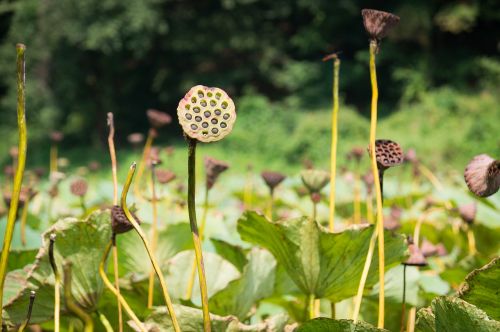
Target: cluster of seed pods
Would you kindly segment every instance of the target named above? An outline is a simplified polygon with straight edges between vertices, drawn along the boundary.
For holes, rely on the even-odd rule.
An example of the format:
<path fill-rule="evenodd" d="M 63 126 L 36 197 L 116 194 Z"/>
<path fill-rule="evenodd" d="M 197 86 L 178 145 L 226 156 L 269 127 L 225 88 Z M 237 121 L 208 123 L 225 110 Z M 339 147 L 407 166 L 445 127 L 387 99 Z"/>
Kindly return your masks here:
<path fill-rule="evenodd" d="M 230 133 L 236 119 L 235 104 L 223 89 L 198 85 L 191 88 L 185 96 L 179 103 L 177 110 L 180 124 L 187 135 L 192 138 L 202 142 L 209 142 L 218 141 Z"/>

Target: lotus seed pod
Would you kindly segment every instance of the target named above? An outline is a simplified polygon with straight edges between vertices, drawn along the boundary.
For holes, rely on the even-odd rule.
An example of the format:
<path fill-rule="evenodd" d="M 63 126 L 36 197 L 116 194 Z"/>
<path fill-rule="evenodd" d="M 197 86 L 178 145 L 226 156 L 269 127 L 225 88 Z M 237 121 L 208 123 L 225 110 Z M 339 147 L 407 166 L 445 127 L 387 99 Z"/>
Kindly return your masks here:
<path fill-rule="evenodd" d="M 474 223 L 476 217 L 477 209 L 477 204 L 474 202 L 471 203 L 459 206 L 459 213 L 462 220 L 468 224 L 470 224 Z"/>
<path fill-rule="evenodd" d="M 167 184 L 175 179 L 176 177 L 175 173 L 172 172 L 172 171 L 161 169 L 156 169 L 155 172 L 156 177 L 159 183 L 163 184 Z"/>
<path fill-rule="evenodd" d="M 162 112 L 158 110 L 153 109 L 149 109 L 146 113 L 149 121 L 152 127 L 157 128 L 157 129 L 165 126 L 171 123 L 172 119 L 170 115 L 164 112 Z"/>
<path fill-rule="evenodd" d="M 436 246 L 426 239 L 425 238 L 422 242 L 421 247 L 421 251 L 424 256 L 425 257 L 429 257 L 433 256 L 437 254 L 437 246 Z"/>
<path fill-rule="evenodd" d="M 404 160 L 403 153 L 401 146 L 397 143 L 393 141 L 389 140 L 376 140 L 375 145 L 375 149 L 376 159 L 378 166 L 380 170 L 384 171 L 389 168 L 395 166 L 402 164 L 403 160 Z"/>
<path fill-rule="evenodd" d="M 362 176 L 362 180 L 365 185 L 367 194 L 371 194 L 373 190 L 374 180 L 374 178 L 372 172 L 367 172 L 366 174 Z"/>
<path fill-rule="evenodd" d="M 205 157 L 204 161 L 206 174 L 206 185 L 208 189 L 211 189 L 215 183 L 220 174 L 225 171 L 229 168 L 229 164 L 211 157 Z"/>
<path fill-rule="evenodd" d="M 427 262 L 424 256 L 421 251 L 415 244 L 411 243 L 408 246 L 409 251 L 410 253 L 410 257 L 402 264 L 409 266 L 426 266 Z"/>
<path fill-rule="evenodd" d="M 485 154 L 477 155 L 470 161 L 465 170 L 464 175 L 465 181 L 470 191 L 476 195 L 482 197 L 487 197 L 496 193 L 500 187 L 500 160 L 496 160 Z"/>
<path fill-rule="evenodd" d="M 302 181 L 307 188 L 311 193 L 319 193 L 330 181 L 330 175 L 328 172 L 321 170 L 305 170 L 301 172 L 301 177 Z"/>
<path fill-rule="evenodd" d="M 22 187 L 20 191 L 18 205 L 18 211 L 23 208 L 25 204 L 28 199 L 31 200 L 38 192 L 34 190 L 30 187 Z M 10 206 L 12 198 L 12 193 L 9 191 L 4 191 L 3 196 L 4 202 L 7 207 L 11 207 Z"/>
<path fill-rule="evenodd" d="M 272 191 L 278 185 L 287 177 L 281 173 L 277 172 L 267 171 L 265 171 L 261 173 L 261 175 L 266 184 L 270 189 Z"/>
<path fill-rule="evenodd" d="M 133 229 L 133 225 L 129 221 L 123 210 L 120 206 L 116 205 L 111 208 L 111 218 L 113 234 L 119 234 L 127 232 Z M 137 217 L 133 212 L 131 212 L 132 216 L 138 224 L 141 224 L 140 220 Z"/>
<path fill-rule="evenodd" d="M 132 145 L 136 146 L 141 144 L 144 140 L 144 135 L 141 133 L 133 133 L 127 136 L 127 141 Z"/>
<path fill-rule="evenodd" d="M 435 253 L 439 256 L 444 256 L 448 255 L 446 248 L 443 243 L 440 243 L 436 245 L 437 253 Z"/>
<path fill-rule="evenodd" d="M 179 120 L 185 134 L 191 138 L 203 142 L 210 142 L 217 141 L 223 138 L 231 132 L 236 119 L 236 113 L 234 103 L 227 93 L 220 88 L 198 85 L 191 88 L 184 97 L 178 104 L 177 112 Z"/>
<path fill-rule="evenodd" d="M 64 134 L 62 132 L 58 131 L 54 131 L 49 134 L 49 136 L 50 138 L 53 143 L 57 143 L 61 142 L 64 138 Z"/>
<path fill-rule="evenodd" d="M 348 160 L 354 160 L 359 163 L 360 162 L 362 158 L 364 153 L 364 149 L 361 147 L 354 147 L 348 152 L 347 157 Z"/>
<path fill-rule="evenodd" d="M 364 27 L 371 39 L 374 39 L 378 41 L 384 38 L 388 33 L 391 29 L 399 23 L 400 19 L 399 17 L 391 13 L 386 12 L 372 9 L 363 9 L 362 11 L 363 21 Z"/>
<path fill-rule="evenodd" d="M 70 184 L 70 190 L 73 195 L 81 197 L 85 195 L 87 192 L 88 188 L 88 184 L 86 180 L 82 179 L 77 179 Z"/>

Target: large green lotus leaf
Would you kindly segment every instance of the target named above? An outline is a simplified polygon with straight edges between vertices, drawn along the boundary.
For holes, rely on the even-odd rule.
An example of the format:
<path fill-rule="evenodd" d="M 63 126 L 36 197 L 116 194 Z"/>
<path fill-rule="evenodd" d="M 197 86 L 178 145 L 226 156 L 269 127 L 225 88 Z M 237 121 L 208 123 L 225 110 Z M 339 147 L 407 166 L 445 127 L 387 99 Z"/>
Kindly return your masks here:
<path fill-rule="evenodd" d="M 272 295 L 274 286 L 276 261 L 272 255 L 266 250 L 253 248 L 248 255 L 248 262 L 243 271 L 241 278 L 233 281 L 225 288 L 214 295 L 210 300 L 210 306 L 211 312 L 222 315 L 226 315 L 233 314 L 241 320 L 246 319 L 250 310 L 259 300 Z"/>
<path fill-rule="evenodd" d="M 210 239 L 217 253 L 218 254 L 231 263 L 242 273 L 244 268 L 248 262 L 244 249 L 238 246 L 229 243 L 223 240 L 219 239 Z"/>
<path fill-rule="evenodd" d="M 262 322 L 252 325 L 246 325 L 238 321 L 237 317 L 231 316 L 221 316 L 210 314 L 212 331 L 223 332 L 274 332 L 283 331 L 288 322 L 289 318 L 284 314 L 271 317 Z M 196 332 L 203 331 L 203 320 L 202 311 L 199 309 L 174 304 L 174 310 L 180 325 L 183 332 Z M 152 313 L 148 316 L 144 322 L 148 331 L 163 331 L 165 332 L 174 331 L 166 307 L 155 307 Z M 129 325 L 137 331 L 140 331 L 135 326 L 134 322 L 128 321 Z"/>
<path fill-rule="evenodd" d="M 121 274 L 130 273 L 133 281 L 138 282 L 149 278 L 149 272 L 152 266 L 142 240 L 134 230 L 117 236 L 118 254 Z M 165 229 L 160 230 L 158 234 L 158 245 L 154 253 L 161 268 L 165 267 L 170 259 L 179 252 L 193 248 L 193 242 L 189 224 L 185 223 L 169 224 Z M 149 237 L 151 226 L 150 225 L 144 224 L 140 226 Z"/>
<path fill-rule="evenodd" d="M 500 320 L 500 258 L 499 256 L 483 267 L 475 270 L 468 275 L 465 280 L 459 291 L 459 295 L 461 298 L 483 310 L 491 317 L 497 320 Z"/>
<path fill-rule="evenodd" d="M 317 318 L 306 322 L 296 329 L 295 332 L 329 332 L 333 331 L 338 332 L 374 332 L 389 331 L 384 329 L 379 329 L 363 321 L 359 321 L 355 324 L 352 320 L 336 320 L 328 318 Z"/>
<path fill-rule="evenodd" d="M 11 250 L 9 253 L 9 258 L 7 267 L 7 271 L 11 271 L 19 269 L 23 269 L 26 266 L 35 262 L 36 256 L 39 250 L 35 249 L 23 250 L 16 249 L 18 250 Z"/>
<path fill-rule="evenodd" d="M 27 280 L 27 270 L 23 269 L 20 269 L 11 271 L 6 275 L 5 284 L 3 292 L 3 304 L 8 302 L 17 295 L 20 291 L 28 286 Z M 32 269 L 29 265 L 26 269 Z"/>
<path fill-rule="evenodd" d="M 238 230 L 243 240 L 260 245 L 269 250 L 275 257 L 280 265 L 283 265 L 290 277 L 294 281 L 304 294 L 313 294 L 318 298 L 329 298 L 336 302 L 355 295 L 364 264 L 373 227 L 354 228 L 345 230 L 339 233 L 330 233 L 315 222 L 305 217 L 288 221 L 276 222 L 270 222 L 265 217 L 254 212 L 246 212 L 238 222 Z M 402 236 L 396 235 L 390 232 L 385 232 L 385 267 L 388 269 L 400 263 L 405 258 L 406 246 Z M 378 280 L 378 255 L 374 255 L 365 287 L 372 287 Z"/>
<path fill-rule="evenodd" d="M 87 310 L 94 310 L 103 289 L 103 284 L 98 272 L 98 268 L 103 252 L 111 237 L 110 211 L 93 213 L 86 221 L 69 218 L 60 220 L 42 235 L 42 246 L 37 255 L 36 260 L 26 277 L 26 285 L 4 306 L 4 316 L 7 322 L 18 324 L 25 319 L 30 290 L 36 290 L 37 294 L 31 321 L 35 323 L 45 321 L 53 318 L 54 276 L 48 257 L 49 237 L 52 232 L 57 235 L 54 247 L 54 256 L 58 269 L 62 274 L 63 268 L 63 261 L 68 261 L 72 263 L 72 295 L 77 304 Z"/>
<path fill-rule="evenodd" d="M 11 250 L 37 250 L 41 245 L 41 240 L 40 233 L 33 229 L 28 225 L 26 226 L 25 233 L 26 241 L 26 245 L 23 245 L 21 241 L 21 223 L 18 221 L 16 221 L 14 227 L 13 236 L 11 246 Z M 3 243 L 3 239 L 5 234 L 6 217 L 2 217 L 0 220 L 0 243 Z"/>
<path fill-rule="evenodd" d="M 418 311 L 416 326 L 416 331 L 429 332 L 439 331 L 440 332 L 458 332 L 462 331 L 466 332 L 470 331 L 493 332 L 500 331 L 500 322 L 490 319 L 485 312 L 459 298 L 453 297 L 438 297 L 432 301 L 432 314 L 427 307 Z"/>

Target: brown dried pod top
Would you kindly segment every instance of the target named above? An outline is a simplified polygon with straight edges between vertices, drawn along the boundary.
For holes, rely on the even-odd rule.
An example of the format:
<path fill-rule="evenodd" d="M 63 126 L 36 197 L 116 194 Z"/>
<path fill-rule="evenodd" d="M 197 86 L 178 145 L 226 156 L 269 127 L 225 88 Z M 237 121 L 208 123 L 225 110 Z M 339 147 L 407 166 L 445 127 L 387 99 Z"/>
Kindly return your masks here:
<path fill-rule="evenodd" d="M 462 220 L 468 224 L 470 224 L 474 223 L 476 217 L 477 209 L 477 204 L 474 202 L 470 203 L 459 206 L 459 213 Z"/>
<path fill-rule="evenodd" d="M 172 119 L 170 115 L 164 112 L 154 109 L 148 109 L 146 113 L 149 121 L 152 127 L 156 128 L 160 128 L 165 126 L 171 123 Z"/>
<path fill-rule="evenodd" d="M 133 225 L 129 221 L 126 216 L 123 210 L 120 206 L 115 205 L 111 209 L 111 218 L 113 234 L 119 234 L 127 232 L 133 229 Z M 137 217 L 133 212 L 131 212 L 132 216 L 138 224 L 141 224 L 140 220 Z"/>
<path fill-rule="evenodd" d="M 144 140 L 144 135 L 141 133 L 132 133 L 127 136 L 127 140 L 130 144 L 134 145 L 138 145 L 142 143 Z"/>
<path fill-rule="evenodd" d="M 426 239 L 425 238 L 422 242 L 421 247 L 421 251 L 425 258 L 426 257 L 430 257 L 436 255 L 438 250 L 436 246 Z"/>
<path fill-rule="evenodd" d="M 208 189 L 211 189 L 215 183 L 220 174 L 229 168 L 229 164 L 211 157 L 206 156 L 204 160 L 206 175 L 206 185 Z"/>
<path fill-rule="evenodd" d="M 380 140 L 376 140 L 375 145 L 375 150 L 376 158 L 379 169 L 383 171 L 391 167 L 399 165 L 404 161 L 403 152 L 401 146 L 397 143 L 393 141 L 389 140 Z"/>
<path fill-rule="evenodd" d="M 22 187 L 20 191 L 18 207 L 20 209 L 24 206 L 27 200 L 29 199 L 31 200 L 38 192 L 34 190 L 30 187 Z M 10 207 L 11 202 L 12 198 L 12 192 L 8 191 L 4 191 L 3 196 L 4 202 L 7 207 Z"/>
<path fill-rule="evenodd" d="M 500 160 L 496 160 L 485 154 L 477 155 L 470 161 L 465 170 L 464 175 L 465 181 L 470 191 L 476 195 L 482 197 L 487 197 L 496 193 L 500 187 Z"/>
<path fill-rule="evenodd" d="M 149 153 L 146 157 L 146 164 L 151 167 L 153 164 L 157 165 L 161 163 L 160 156 L 160 148 L 155 146 L 156 147 L 151 147 Z"/>
<path fill-rule="evenodd" d="M 424 256 L 421 251 L 415 244 L 411 243 L 408 246 L 409 251 L 410 253 L 410 257 L 402 264 L 409 266 L 426 266 L 427 262 Z"/>
<path fill-rule="evenodd" d="M 61 142 L 64 138 L 64 134 L 62 132 L 58 131 L 52 131 L 49 135 L 50 138 L 52 142 L 56 143 Z"/>
<path fill-rule="evenodd" d="M 379 41 L 385 37 L 391 29 L 399 23 L 400 19 L 399 17 L 391 13 L 372 9 L 363 9 L 361 13 L 363 17 L 363 22 L 365 29 L 372 40 L 373 39 Z"/>
<path fill-rule="evenodd" d="M 364 153 L 364 149 L 361 147 L 354 147 L 348 152 L 347 157 L 348 160 L 355 160 L 356 162 L 360 162 L 362 158 Z"/>
<path fill-rule="evenodd" d="M 175 173 L 172 172 L 172 171 L 161 169 L 156 169 L 155 172 L 156 177 L 159 183 L 163 184 L 167 184 L 175 179 L 176 177 Z"/>
<path fill-rule="evenodd" d="M 214 87 L 209 87 L 198 85 L 191 88 L 184 97 L 178 104 L 177 112 L 179 120 L 185 134 L 191 138 L 203 142 L 210 142 L 217 141 L 223 138 L 231 132 L 236 119 L 236 113 L 234 103 L 224 90 Z"/>
<path fill-rule="evenodd" d="M 267 186 L 272 190 L 283 181 L 283 180 L 287 177 L 281 173 L 277 172 L 269 171 L 262 171 L 261 175 Z"/>
<path fill-rule="evenodd" d="M 78 180 L 74 180 L 70 185 L 70 191 L 73 195 L 81 197 L 85 195 L 87 192 L 88 188 L 88 184 L 86 180 L 82 179 L 76 179 Z"/>

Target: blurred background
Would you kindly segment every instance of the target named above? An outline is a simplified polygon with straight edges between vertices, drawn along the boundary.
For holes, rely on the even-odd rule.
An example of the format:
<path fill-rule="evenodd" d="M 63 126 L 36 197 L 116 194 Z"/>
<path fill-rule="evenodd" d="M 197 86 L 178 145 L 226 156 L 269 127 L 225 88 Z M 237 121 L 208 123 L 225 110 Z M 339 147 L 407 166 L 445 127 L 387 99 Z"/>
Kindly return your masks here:
<path fill-rule="evenodd" d="M 197 84 L 222 87 L 234 98 L 239 116 L 234 131 L 227 139 L 206 148 L 219 159 L 230 155 L 232 162 L 296 170 L 305 159 L 327 168 L 329 157 L 332 62 L 321 62 L 322 56 L 335 51 L 341 52 L 340 94 L 341 98 L 339 151 L 342 156 L 354 146 L 367 146 L 368 138 L 370 88 L 368 68 L 368 39 L 363 27 L 360 12 L 362 8 L 374 8 L 393 12 L 401 17 L 400 25 L 383 42 L 377 59 L 380 94 L 378 137 L 396 140 L 406 149 L 415 148 L 419 157 L 432 167 L 461 171 L 473 154 L 486 153 L 499 157 L 500 146 L 500 2 L 496 0 L 471 1 L 405 0 L 377 2 L 373 1 L 289 0 L 223 0 L 215 1 L 142 0 L 0 0 L 0 109 L 1 161 L 8 163 L 8 149 L 17 143 L 15 76 L 15 43 L 20 42 L 27 44 L 27 112 L 29 131 L 28 163 L 49 165 L 49 133 L 57 129 L 66 135 L 61 147 L 74 163 L 80 158 L 95 159 L 108 163 L 106 142 L 106 112 L 114 112 L 117 144 L 124 155 L 128 151 L 126 137 L 133 132 L 148 133 L 148 122 L 144 112 L 150 107 L 170 113 L 175 121 L 160 133 L 159 144 L 184 146 L 181 131 L 176 119 L 176 105 L 190 87 Z"/>

